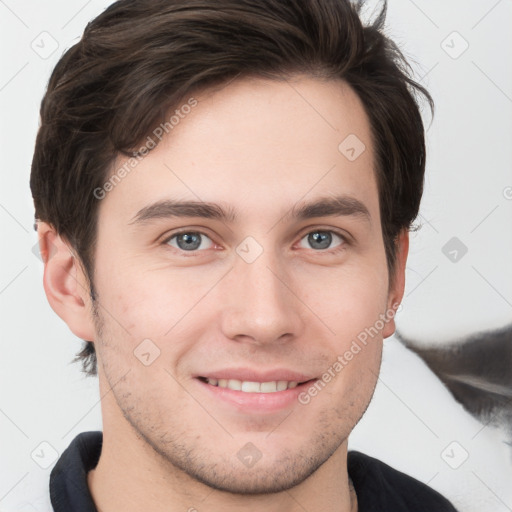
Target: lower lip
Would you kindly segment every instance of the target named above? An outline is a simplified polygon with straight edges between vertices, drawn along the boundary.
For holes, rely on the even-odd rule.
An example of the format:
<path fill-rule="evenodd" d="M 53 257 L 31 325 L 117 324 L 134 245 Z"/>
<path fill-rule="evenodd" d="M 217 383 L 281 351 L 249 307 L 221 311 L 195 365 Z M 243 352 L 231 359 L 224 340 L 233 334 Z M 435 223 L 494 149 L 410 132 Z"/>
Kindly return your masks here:
<path fill-rule="evenodd" d="M 314 384 L 315 380 L 311 380 L 299 385 L 295 388 L 268 393 L 251 393 L 229 389 L 211 385 L 199 379 L 196 379 L 203 389 L 215 398 L 227 403 L 244 412 L 272 412 L 281 410 L 289 407 L 297 403 L 299 394 L 307 389 Z"/>

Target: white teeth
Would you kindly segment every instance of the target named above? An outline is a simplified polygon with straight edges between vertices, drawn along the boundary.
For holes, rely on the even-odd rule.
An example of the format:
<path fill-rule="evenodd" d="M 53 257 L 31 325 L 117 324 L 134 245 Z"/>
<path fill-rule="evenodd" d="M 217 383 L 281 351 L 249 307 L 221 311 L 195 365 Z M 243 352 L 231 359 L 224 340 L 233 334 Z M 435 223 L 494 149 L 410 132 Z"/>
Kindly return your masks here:
<path fill-rule="evenodd" d="M 238 390 L 236 391 L 242 390 L 242 381 L 233 379 L 229 379 L 227 384 L 227 388 L 234 390 Z"/>
<path fill-rule="evenodd" d="M 278 381 L 277 384 L 277 391 L 282 391 L 286 390 L 288 386 L 288 382 L 286 381 Z"/>
<path fill-rule="evenodd" d="M 260 392 L 264 393 L 268 393 L 277 391 L 277 386 L 275 381 L 271 381 L 273 382 L 264 382 L 260 384 Z"/>
<path fill-rule="evenodd" d="M 210 385 L 226 388 L 237 391 L 241 391 L 249 393 L 270 393 L 278 391 L 283 391 L 297 387 L 298 382 L 292 381 L 276 381 L 262 382 L 242 381 L 235 379 L 220 379 L 208 378 L 207 381 Z"/>
<path fill-rule="evenodd" d="M 260 392 L 261 388 L 261 384 L 257 382 L 245 381 L 243 382 L 242 383 L 241 390 L 245 392 L 252 393 L 256 393 Z"/>

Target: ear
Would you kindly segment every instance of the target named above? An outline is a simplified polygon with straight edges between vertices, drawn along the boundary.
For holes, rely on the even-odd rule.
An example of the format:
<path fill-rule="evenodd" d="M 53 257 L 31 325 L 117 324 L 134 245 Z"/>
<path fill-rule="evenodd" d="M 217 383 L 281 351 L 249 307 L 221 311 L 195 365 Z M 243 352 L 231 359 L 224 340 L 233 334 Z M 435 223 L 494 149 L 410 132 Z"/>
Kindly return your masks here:
<path fill-rule="evenodd" d="M 396 244 L 396 254 L 394 274 L 390 279 L 386 315 L 389 319 L 386 323 L 383 332 L 383 337 L 386 338 L 392 335 L 396 329 L 395 320 L 394 320 L 396 312 L 403 298 L 405 287 L 405 275 L 406 265 L 409 248 L 409 233 L 407 229 L 403 229 L 399 234 Z"/>
<path fill-rule="evenodd" d="M 64 321 L 75 335 L 84 340 L 94 341 L 95 333 L 88 282 L 78 259 L 72 251 L 69 245 L 48 223 L 38 222 L 39 245 L 42 259 L 44 263 L 44 269 L 43 284 L 46 295 L 51 307 Z"/>

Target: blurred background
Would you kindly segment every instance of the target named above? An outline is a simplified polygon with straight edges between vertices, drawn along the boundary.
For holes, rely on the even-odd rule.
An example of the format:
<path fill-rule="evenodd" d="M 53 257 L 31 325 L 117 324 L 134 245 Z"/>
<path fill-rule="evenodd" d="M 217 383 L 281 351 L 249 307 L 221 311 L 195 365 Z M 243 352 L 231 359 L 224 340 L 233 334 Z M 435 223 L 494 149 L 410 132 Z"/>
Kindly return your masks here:
<path fill-rule="evenodd" d="M 425 106 L 428 152 L 425 193 L 417 230 L 412 234 L 405 298 L 397 316 L 398 335 L 385 341 L 382 371 L 372 404 L 350 438 L 350 447 L 372 455 L 441 491 L 462 512 L 504 512 L 512 509 L 512 462 L 510 420 L 512 357 L 512 71 L 512 0 L 389 0 L 387 31 L 411 62 L 416 78 L 431 92 L 437 108 L 433 119 Z M 0 278 L 1 349 L 0 370 L 0 428 L 2 432 L 0 466 L 0 511 L 42 511 L 35 495 L 47 486 L 49 474 L 57 458 L 79 432 L 101 429 L 100 400 L 96 378 L 84 378 L 78 365 L 70 363 L 82 344 L 48 306 L 42 285 L 43 266 L 38 252 L 29 182 L 30 166 L 38 124 L 39 106 L 49 75 L 62 53 L 79 39 L 86 23 L 112 2 L 105 0 L 48 0 L 43 3 L 25 0 L 0 0 L 1 67 L 0 74 L 0 157 L 0 224 L 2 235 Z M 368 18 L 382 3 L 373 0 L 367 10 Z"/>

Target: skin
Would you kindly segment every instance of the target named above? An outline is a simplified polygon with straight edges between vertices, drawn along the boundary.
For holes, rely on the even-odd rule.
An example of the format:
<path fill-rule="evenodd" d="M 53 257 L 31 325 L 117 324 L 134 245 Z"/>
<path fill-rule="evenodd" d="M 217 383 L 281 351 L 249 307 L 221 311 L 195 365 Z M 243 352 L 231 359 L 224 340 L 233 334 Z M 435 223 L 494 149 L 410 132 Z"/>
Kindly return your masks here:
<path fill-rule="evenodd" d="M 97 506 L 102 512 L 147 510 L 172 512 L 185 510 L 232 511 L 357 510 L 357 500 L 347 476 L 347 438 L 368 406 L 374 391 L 381 361 L 382 341 L 395 331 L 393 319 L 306 405 L 295 402 L 273 411 L 242 409 L 218 399 L 196 377 L 210 371 L 241 367 L 259 371 L 285 368 L 318 378 L 348 349 L 359 333 L 376 324 L 379 316 L 396 307 L 403 295 L 408 236 L 405 230 L 399 237 L 396 274 L 389 280 L 382 234 L 370 126 L 359 98 L 345 83 L 300 76 L 284 81 L 242 78 L 220 89 L 203 91 L 194 96 L 199 104 L 100 203 L 94 282 L 99 303 L 91 305 L 85 275 L 69 247 L 47 223 L 39 226 L 43 256 L 47 247 L 44 284 L 50 304 L 78 337 L 94 341 L 97 353 L 104 433 L 103 451 L 97 468 L 88 474 L 88 483 Z M 188 217 L 161 218 L 133 224 L 135 213 L 154 202 L 168 198 L 219 203 L 237 213 L 234 221 Z M 370 215 L 337 215 L 298 220 L 285 215 L 297 204 L 331 196 L 346 196 L 362 202 Z M 181 229 L 207 234 L 200 249 L 186 252 L 168 238 Z M 367 148 L 355 161 L 349 161 L 337 147 L 350 134 L 356 134 Z M 146 367 L 133 353 L 145 338 L 159 348 L 160 356 Z M 263 251 L 249 264 L 235 250 L 250 235 Z M 250 442 L 262 456 L 252 467 L 246 467 L 236 454 Z M 318 248 L 306 235 L 319 231 L 339 233 L 327 248 Z M 113 168 L 118 169 L 126 160 L 120 157 Z"/>

